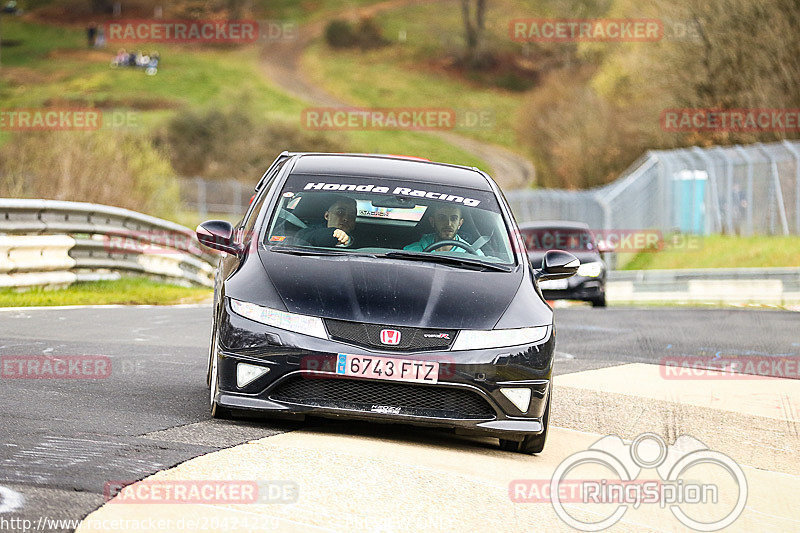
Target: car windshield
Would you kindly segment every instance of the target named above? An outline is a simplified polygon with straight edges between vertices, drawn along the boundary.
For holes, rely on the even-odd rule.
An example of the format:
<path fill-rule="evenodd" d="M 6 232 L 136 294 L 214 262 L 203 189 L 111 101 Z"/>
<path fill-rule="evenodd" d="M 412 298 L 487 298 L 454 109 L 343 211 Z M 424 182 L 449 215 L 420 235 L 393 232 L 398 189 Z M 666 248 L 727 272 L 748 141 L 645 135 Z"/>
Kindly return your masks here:
<path fill-rule="evenodd" d="M 501 214 L 497 200 L 492 192 L 445 185 L 394 179 L 294 174 L 289 177 L 280 195 L 280 200 L 270 219 L 264 242 L 276 250 L 326 253 L 332 251 L 387 256 L 396 258 L 483 263 L 501 265 L 515 265 L 508 229 Z"/>
<path fill-rule="evenodd" d="M 596 245 L 593 235 L 587 230 L 576 228 L 550 227 L 539 227 L 535 228 L 526 228 L 520 230 L 524 240 L 528 252 L 541 252 L 553 249 L 559 249 L 572 252 L 577 251 L 596 251 Z"/>

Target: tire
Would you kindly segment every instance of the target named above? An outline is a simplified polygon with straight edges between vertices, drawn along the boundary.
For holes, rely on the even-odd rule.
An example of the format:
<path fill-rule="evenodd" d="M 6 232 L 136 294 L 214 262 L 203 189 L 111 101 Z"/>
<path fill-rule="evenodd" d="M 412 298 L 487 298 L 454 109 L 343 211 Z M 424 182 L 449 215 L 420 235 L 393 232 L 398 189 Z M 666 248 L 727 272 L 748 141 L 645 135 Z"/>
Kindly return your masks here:
<path fill-rule="evenodd" d="M 591 303 L 593 307 L 607 307 L 605 294 L 604 293 L 601 297 L 590 300 Z"/>
<path fill-rule="evenodd" d="M 548 398 L 543 419 L 543 430 L 540 434 L 527 436 L 521 441 L 516 441 L 504 439 L 500 439 L 500 448 L 505 451 L 511 451 L 526 454 L 538 454 L 543 451 L 547 437 L 549 424 L 550 404 L 550 396 Z"/>
<path fill-rule="evenodd" d="M 232 413 L 229 409 L 219 405 L 215 400 L 216 395 L 218 391 L 218 365 L 216 353 L 212 355 L 210 383 L 209 389 L 210 391 L 209 397 L 210 401 L 211 413 L 212 418 L 219 419 L 229 419 L 232 417 Z M 216 343 L 216 337 L 214 337 L 214 347 Z M 215 352 L 214 348 L 211 349 Z"/>
<path fill-rule="evenodd" d="M 216 326 L 212 324 L 212 334 L 209 351 L 207 369 L 207 377 L 206 381 L 207 385 L 207 388 L 211 389 L 211 385 L 212 369 L 213 359 L 215 355 L 216 339 Z"/>

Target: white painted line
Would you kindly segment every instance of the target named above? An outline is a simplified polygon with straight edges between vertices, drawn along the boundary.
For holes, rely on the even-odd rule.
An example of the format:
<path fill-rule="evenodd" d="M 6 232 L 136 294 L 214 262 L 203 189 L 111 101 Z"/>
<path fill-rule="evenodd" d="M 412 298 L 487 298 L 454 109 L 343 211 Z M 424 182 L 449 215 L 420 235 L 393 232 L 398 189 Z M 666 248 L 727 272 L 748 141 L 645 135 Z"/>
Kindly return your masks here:
<path fill-rule="evenodd" d="M 9 307 L 0 307 L 0 312 L 5 311 L 26 311 L 55 310 L 95 309 L 108 309 L 131 308 L 147 309 L 152 308 L 164 309 L 165 308 L 211 308 L 212 303 L 198 303 L 194 304 L 183 304 L 161 305 L 131 305 L 115 304 L 93 305 L 52 306 Z"/>
<path fill-rule="evenodd" d="M 0 514 L 12 512 L 22 507 L 24 503 L 24 499 L 22 495 L 15 491 L 3 486 L 0 486 Z"/>
<path fill-rule="evenodd" d="M 633 363 L 560 375 L 557 379 L 557 387 L 561 386 L 663 401 L 692 406 L 739 413 L 745 415 L 792 421 L 798 409 L 797 403 L 800 398 L 800 380 L 746 375 L 732 375 L 720 376 L 709 373 L 696 377 L 688 372 L 684 378 L 677 367 L 666 367 L 654 364 Z"/>

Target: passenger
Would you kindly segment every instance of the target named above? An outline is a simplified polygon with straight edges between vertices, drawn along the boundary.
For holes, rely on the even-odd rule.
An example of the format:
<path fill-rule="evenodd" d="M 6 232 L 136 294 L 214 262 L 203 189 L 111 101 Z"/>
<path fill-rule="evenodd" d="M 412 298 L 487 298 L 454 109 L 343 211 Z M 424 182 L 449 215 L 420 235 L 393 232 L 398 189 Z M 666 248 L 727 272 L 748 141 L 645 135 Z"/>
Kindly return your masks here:
<path fill-rule="evenodd" d="M 354 199 L 346 197 L 338 197 L 328 208 L 324 213 L 325 225 L 311 226 L 299 231 L 294 238 L 311 246 L 329 247 L 338 246 L 351 247 L 353 243 L 351 235 L 355 227 L 357 211 L 357 204 Z"/>
<path fill-rule="evenodd" d="M 420 240 L 404 247 L 404 250 L 422 252 L 428 246 L 436 242 L 447 240 L 461 242 L 469 245 L 470 243 L 460 237 L 457 233 L 464 221 L 460 207 L 456 206 L 442 205 L 433 208 L 433 217 L 430 219 L 435 233 L 424 234 Z M 450 251 L 458 253 L 468 253 L 466 250 L 453 245 L 446 245 L 437 248 L 431 251 L 437 252 L 444 251 Z M 476 250 L 477 254 L 481 256 L 486 255 L 480 250 Z"/>
<path fill-rule="evenodd" d="M 128 61 L 128 52 L 123 48 L 118 50 L 117 54 L 113 60 L 113 64 L 117 66 L 125 66 Z"/>

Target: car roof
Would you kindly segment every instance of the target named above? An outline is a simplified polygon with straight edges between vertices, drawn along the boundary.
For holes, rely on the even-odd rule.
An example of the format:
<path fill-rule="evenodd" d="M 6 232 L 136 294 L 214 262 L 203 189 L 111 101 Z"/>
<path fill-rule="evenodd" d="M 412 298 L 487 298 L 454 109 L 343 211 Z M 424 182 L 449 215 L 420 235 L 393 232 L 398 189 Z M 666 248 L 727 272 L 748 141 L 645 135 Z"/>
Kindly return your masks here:
<path fill-rule="evenodd" d="M 488 191 L 493 191 L 487 176 L 476 168 L 428 161 L 410 157 L 375 154 L 329 153 L 294 153 L 288 155 L 295 156 L 295 163 L 290 174 L 358 176 L 403 179 L 421 183 L 444 184 Z"/>
<path fill-rule="evenodd" d="M 520 229 L 556 228 L 569 229 L 577 229 L 590 230 L 588 224 L 576 221 L 554 220 L 548 221 L 532 221 L 519 224 Z"/>

